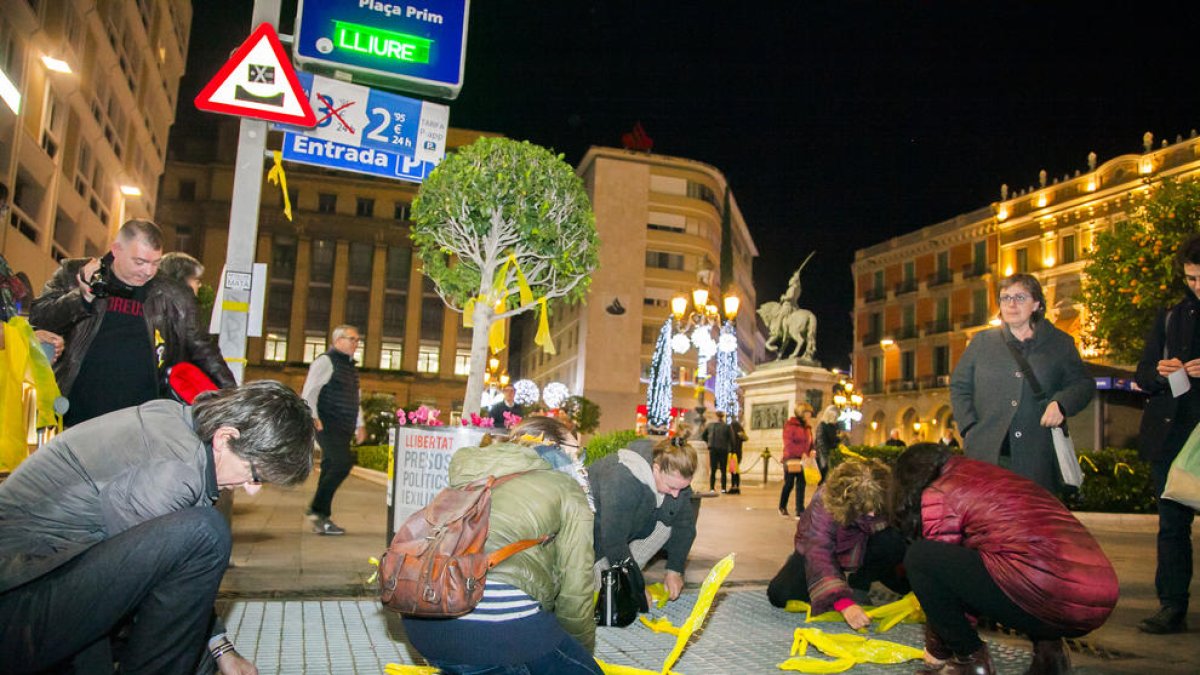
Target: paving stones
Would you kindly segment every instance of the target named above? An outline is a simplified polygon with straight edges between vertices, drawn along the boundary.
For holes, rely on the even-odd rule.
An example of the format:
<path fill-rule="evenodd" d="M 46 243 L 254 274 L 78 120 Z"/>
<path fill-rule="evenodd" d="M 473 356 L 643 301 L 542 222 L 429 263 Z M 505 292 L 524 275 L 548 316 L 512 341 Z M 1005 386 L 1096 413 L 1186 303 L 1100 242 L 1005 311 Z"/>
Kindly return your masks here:
<path fill-rule="evenodd" d="M 407 643 L 400 620 L 373 600 L 235 600 L 221 603 L 230 636 L 242 654 L 256 663 L 262 675 L 382 673 L 386 663 L 424 664 L 423 660 Z M 761 587 L 720 592 L 701 631 L 694 635 L 673 671 L 689 675 L 740 673 L 780 673 L 776 665 L 787 659 L 793 631 L 803 617 L 770 606 Z M 625 628 L 598 628 L 596 656 L 609 662 L 658 671 L 676 641 L 675 636 L 651 632 L 639 622 Z M 1022 674 L 1029 663 L 1030 651 L 994 642 L 990 646 L 999 674 Z M 681 625 L 694 605 L 698 593 L 692 589 L 662 610 L 653 610 L 650 617 L 666 616 L 674 625 Z M 902 624 L 880 637 L 918 647 L 922 645 L 922 628 L 916 624 Z M 849 673 L 912 673 L 914 663 L 894 665 L 860 664 Z M 816 625 L 827 632 L 849 632 L 849 628 L 839 622 Z M 1077 668 L 1078 673 L 1101 672 Z"/>

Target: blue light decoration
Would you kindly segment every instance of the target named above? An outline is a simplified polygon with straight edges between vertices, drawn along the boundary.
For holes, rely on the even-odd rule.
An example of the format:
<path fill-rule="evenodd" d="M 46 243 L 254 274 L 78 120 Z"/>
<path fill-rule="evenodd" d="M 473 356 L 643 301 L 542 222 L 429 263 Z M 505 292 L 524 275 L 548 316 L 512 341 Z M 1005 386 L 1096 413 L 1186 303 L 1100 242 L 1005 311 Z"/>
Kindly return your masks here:
<path fill-rule="evenodd" d="M 673 361 L 671 344 L 672 328 L 672 320 L 669 316 L 661 328 L 656 344 L 651 366 L 650 377 L 647 386 L 647 423 L 649 427 L 663 429 L 669 426 L 673 391 L 672 379 Z"/>
<path fill-rule="evenodd" d="M 738 388 L 736 381 L 738 374 L 737 347 L 736 330 L 732 321 L 726 321 L 721 329 L 717 344 L 717 360 L 715 394 L 715 406 L 717 411 L 725 412 L 730 419 L 737 418 L 740 414 L 740 406 L 738 400 Z"/>

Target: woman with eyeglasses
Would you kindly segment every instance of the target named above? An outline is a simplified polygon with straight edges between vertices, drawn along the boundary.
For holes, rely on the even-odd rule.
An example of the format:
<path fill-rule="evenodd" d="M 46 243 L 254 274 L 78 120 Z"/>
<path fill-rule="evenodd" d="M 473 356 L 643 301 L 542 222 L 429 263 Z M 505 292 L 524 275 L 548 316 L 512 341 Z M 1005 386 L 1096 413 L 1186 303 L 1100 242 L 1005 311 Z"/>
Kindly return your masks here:
<path fill-rule="evenodd" d="M 1088 375 L 1072 337 L 1045 320 L 1045 299 L 1039 282 L 1030 274 L 1014 274 L 999 282 L 1000 326 L 975 334 L 959 361 L 950 380 L 950 393 L 955 419 L 962 435 L 967 456 L 1005 467 L 1053 492 L 1062 485 L 1050 430 L 1085 408 L 1093 396 L 1094 382 Z"/>

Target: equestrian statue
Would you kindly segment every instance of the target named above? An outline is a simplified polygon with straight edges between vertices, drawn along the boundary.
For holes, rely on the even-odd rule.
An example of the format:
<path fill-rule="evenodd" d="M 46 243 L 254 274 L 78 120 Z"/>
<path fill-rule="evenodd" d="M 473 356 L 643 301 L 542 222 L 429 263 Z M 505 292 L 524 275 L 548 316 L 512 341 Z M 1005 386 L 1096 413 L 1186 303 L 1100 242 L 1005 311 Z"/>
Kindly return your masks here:
<path fill-rule="evenodd" d="M 765 346 L 768 351 L 777 352 L 776 360 L 797 359 L 802 362 L 816 364 L 816 330 L 817 322 L 814 314 L 810 311 L 799 307 L 798 303 L 801 292 L 801 272 L 815 252 L 810 254 L 790 278 L 788 287 L 778 302 L 767 302 L 760 306 L 757 311 L 767 327 L 769 336 Z"/>

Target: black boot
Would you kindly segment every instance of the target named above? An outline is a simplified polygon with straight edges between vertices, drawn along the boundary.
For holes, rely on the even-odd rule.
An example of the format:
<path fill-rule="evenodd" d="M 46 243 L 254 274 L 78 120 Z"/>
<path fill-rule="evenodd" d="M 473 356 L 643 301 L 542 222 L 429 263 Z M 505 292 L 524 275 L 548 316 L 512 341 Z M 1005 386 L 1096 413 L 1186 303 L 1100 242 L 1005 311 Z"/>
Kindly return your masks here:
<path fill-rule="evenodd" d="M 914 671 L 919 675 L 995 675 L 996 671 L 992 662 L 987 645 L 983 643 L 978 650 L 966 657 L 954 655 L 939 667 L 932 667 L 926 666 Z"/>
<path fill-rule="evenodd" d="M 1168 634 L 1181 633 L 1187 631 L 1186 618 L 1186 609 L 1163 606 L 1155 615 L 1140 622 L 1137 627 L 1141 632 L 1153 634 Z"/>
<path fill-rule="evenodd" d="M 1048 640 L 1033 640 L 1033 660 L 1024 675 L 1063 675 L 1071 672 L 1071 663 L 1062 638 Z"/>
<path fill-rule="evenodd" d="M 924 642 L 926 654 L 939 662 L 944 662 L 948 660 L 953 656 L 952 652 L 944 643 L 927 622 L 924 628 Z M 927 658 L 926 663 L 930 663 Z"/>

